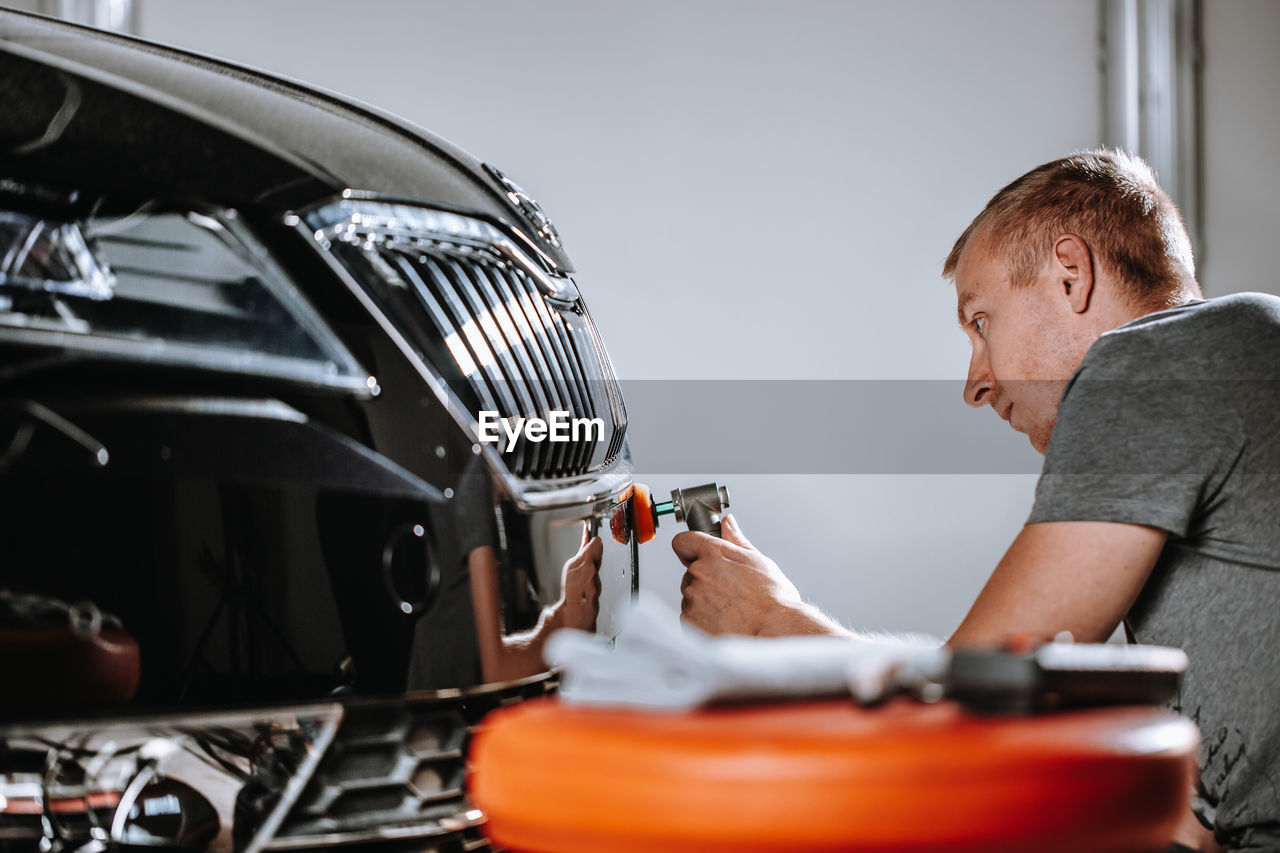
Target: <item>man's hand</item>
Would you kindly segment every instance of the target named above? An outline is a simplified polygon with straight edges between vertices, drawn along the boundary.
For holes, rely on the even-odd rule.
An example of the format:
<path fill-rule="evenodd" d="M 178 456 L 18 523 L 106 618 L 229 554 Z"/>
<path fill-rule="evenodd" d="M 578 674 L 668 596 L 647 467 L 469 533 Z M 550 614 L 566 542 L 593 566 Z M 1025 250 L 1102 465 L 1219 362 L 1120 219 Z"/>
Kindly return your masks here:
<path fill-rule="evenodd" d="M 599 609 L 599 599 L 601 592 L 599 569 L 603 553 L 603 543 L 599 537 L 588 538 L 587 526 L 584 522 L 582 539 L 579 551 L 564 564 L 562 572 L 560 600 L 553 607 L 553 619 L 556 627 L 565 627 L 594 632 Z"/>
<path fill-rule="evenodd" d="M 731 514 L 722 519 L 723 540 L 701 532 L 688 531 L 677 534 L 672 541 L 673 549 L 687 569 L 682 582 L 682 619 L 712 634 L 729 633 L 751 635 L 780 633 L 776 624 L 784 611 L 802 605 L 799 593 L 774 562 L 755 549 L 742 533 Z"/>

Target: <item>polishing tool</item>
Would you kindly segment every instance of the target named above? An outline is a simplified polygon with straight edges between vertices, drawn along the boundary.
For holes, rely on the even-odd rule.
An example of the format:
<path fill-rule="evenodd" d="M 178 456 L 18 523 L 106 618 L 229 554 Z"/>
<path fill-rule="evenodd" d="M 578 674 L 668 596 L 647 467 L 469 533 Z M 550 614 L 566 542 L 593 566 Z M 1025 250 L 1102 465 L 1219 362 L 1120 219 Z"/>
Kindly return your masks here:
<path fill-rule="evenodd" d="M 631 528 L 638 543 L 643 544 L 654 538 L 661 516 L 674 514 L 676 521 L 686 524 L 690 530 L 721 536 L 721 518 L 730 501 L 727 487 L 712 483 L 672 490 L 669 501 L 655 503 L 651 491 L 647 485 L 638 483 L 633 486 L 631 496 Z M 619 524 L 614 524 L 615 538 Z"/>

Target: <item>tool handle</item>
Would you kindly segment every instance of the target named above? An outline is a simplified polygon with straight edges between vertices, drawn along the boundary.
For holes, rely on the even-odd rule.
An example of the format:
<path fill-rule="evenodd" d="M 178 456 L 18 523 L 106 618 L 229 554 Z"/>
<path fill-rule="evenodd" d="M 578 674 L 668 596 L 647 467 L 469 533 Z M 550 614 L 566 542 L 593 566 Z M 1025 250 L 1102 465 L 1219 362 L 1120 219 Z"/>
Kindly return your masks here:
<path fill-rule="evenodd" d="M 690 530 L 711 534 L 717 537 L 722 537 L 721 518 L 725 510 L 729 505 L 729 493 L 727 488 L 714 483 L 672 490 L 672 503 L 677 521 L 684 522 Z"/>
<path fill-rule="evenodd" d="M 722 537 L 721 518 L 721 513 L 714 510 L 706 504 L 700 501 L 694 501 L 684 508 L 685 519 L 688 527 L 691 530 L 710 534 L 717 537 Z"/>
<path fill-rule="evenodd" d="M 957 650 L 953 654 L 946 686 L 947 695 L 976 710 L 1019 712 L 1060 708 L 1126 704 L 1158 704 L 1176 697 L 1188 657 L 1179 649 L 1138 645 L 1078 644 L 1050 643 L 1027 655 L 995 650 Z"/>

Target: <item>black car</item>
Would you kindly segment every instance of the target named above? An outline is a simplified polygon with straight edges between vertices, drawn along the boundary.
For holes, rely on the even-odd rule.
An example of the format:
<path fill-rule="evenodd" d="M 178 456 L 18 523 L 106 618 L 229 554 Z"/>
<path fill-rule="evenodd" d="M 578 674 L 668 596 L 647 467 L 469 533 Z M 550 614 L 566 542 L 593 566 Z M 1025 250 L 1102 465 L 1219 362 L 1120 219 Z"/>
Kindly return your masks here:
<path fill-rule="evenodd" d="M 555 688 L 546 673 L 486 683 L 478 620 L 514 633 L 535 628 L 560 592 L 562 565 L 579 550 L 583 522 L 604 540 L 598 630 L 610 634 L 636 583 L 636 544 L 627 527 L 632 478 L 622 394 L 557 232 L 540 207 L 502 172 L 393 116 L 293 82 L 176 49 L 15 12 L 0 12 L 0 729 L 0 850 L 303 849 L 340 843 L 483 850 L 480 815 L 464 799 L 467 730 L 491 707 Z M 466 558 L 478 544 L 494 548 L 499 613 L 480 612 Z M 572 424 L 557 434 L 500 432 L 521 418 Z"/>

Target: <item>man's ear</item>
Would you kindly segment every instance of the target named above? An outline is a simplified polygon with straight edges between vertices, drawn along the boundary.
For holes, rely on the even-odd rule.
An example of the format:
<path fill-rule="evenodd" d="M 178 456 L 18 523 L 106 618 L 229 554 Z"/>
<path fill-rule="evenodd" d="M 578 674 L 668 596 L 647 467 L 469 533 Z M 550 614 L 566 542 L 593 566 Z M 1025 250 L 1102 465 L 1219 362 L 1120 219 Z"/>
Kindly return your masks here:
<path fill-rule="evenodd" d="M 1092 254 L 1086 242 L 1075 234 L 1064 234 L 1056 240 L 1053 249 L 1053 270 L 1056 285 L 1075 313 L 1083 313 L 1089 306 L 1094 284 Z"/>

